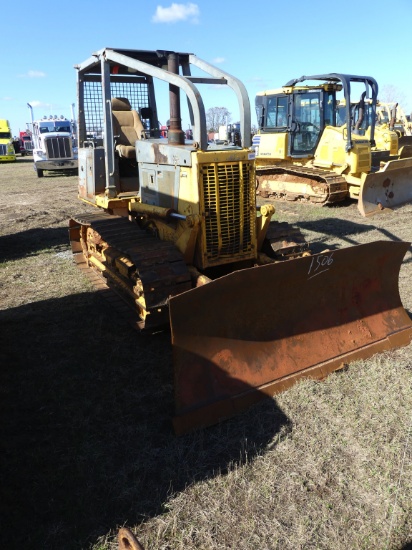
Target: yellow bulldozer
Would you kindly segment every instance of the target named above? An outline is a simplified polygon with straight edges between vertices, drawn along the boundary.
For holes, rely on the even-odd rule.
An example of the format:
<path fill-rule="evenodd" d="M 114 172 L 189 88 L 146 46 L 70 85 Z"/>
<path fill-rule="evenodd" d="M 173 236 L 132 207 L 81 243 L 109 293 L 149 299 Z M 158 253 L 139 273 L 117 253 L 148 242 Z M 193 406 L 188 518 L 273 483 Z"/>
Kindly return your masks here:
<path fill-rule="evenodd" d="M 412 324 L 401 303 L 398 290 L 398 273 L 409 242 L 377 242 L 311 255 L 305 250 L 305 243 L 295 242 L 285 249 L 277 246 L 286 230 L 270 220 L 275 209 L 270 205 L 256 207 L 255 160 L 250 141 L 250 102 L 243 83 L 191 53 L 104 48 L 77 66 L 78 86 L 79 199 L 91 206 L 91 212 L 74 215 L 68 224 L 74 259 L 99 287 L 109 288 L 126 303 L 140 331 L 170 330 L 174 365 L 175 412 L 173 422 L 177 434 L 220 421 L 266 396 L 285 389 L 302 377 L 322 378 L 352 360 L 411 342 Z M 208 146 L 205 107 L 200 91 L 201 85 L 229 88 L 238 100 L 242 141 L 241 145 Z M 167 139 L 160 137 L 156 99 L 164 97 L 164 82 L 168 86 L 170 123 Z M 181 96 L 185 93 L 194 138 L 188 142 L 181 126 Z"/>
<path fill-rule="evenodd" d="M 401 106 L 395 102 L 389 102 L 377 101 L 377 124 L 387 124 L 391 129 L 396 131 L 400 137 L 412 137 L 412 122 L 410 116 L 406 115 Z"/>
<path fill-rule="evenodd" d="M 390 160 L 394 160 L 412 157 L 412 137 L 404 134 L 399 130 L 396 124 L 397 117 L 396 104 L 388 111 L 386 105 L 378 101 L 376 111 L 376 124 L 372 125 L 372 103 L 371 99 L 365 99 L 365 91 L 358 102 L 351 102 L 351 111 L 350 115 L 352 127 L 357 133 L 361 133 L 366 139 L 370 140 L 372 128 L 374 129 L 374 145 L 370 147 L 375 166 Z M 340 99 L 338 102 L 337 124 L 344 125 L 346 121 L 346 104 L 345 99 Z"/>
<path fill-rule="evenodd" d="M 259 131 L 252 139 L 256 154 L 257 193 L 264 197 L 270 196 L 278 200 L 299 200 L 323 205 L 341 202 L 348 198 L 357 200 L 360 213 L 365 216 L 412 201 L 412 157 L 404 157 L 376 146 L 375 132 L 376 127 L 378 84 L 372 77 L 333 73 L 321 75 L 305 76 L 290 81 L 280 89 L 265 91 L 258 93 L 255 100 Z M 351 88 L 355 85 L 364 88 L 362 104 L 368 112 L 361 113 L 362 118 L 355 121 L 352 116 Z"/>
<path fill-rule="evenodd" d="M 412 123 L 403 110 L 398 103 L 385 103 L 378 100 L 377 107 L 376 131 L 387 136 L 389 133 L 397 135 L 397 155 L 401 158 L 405 158 L 412 157 Z"/>

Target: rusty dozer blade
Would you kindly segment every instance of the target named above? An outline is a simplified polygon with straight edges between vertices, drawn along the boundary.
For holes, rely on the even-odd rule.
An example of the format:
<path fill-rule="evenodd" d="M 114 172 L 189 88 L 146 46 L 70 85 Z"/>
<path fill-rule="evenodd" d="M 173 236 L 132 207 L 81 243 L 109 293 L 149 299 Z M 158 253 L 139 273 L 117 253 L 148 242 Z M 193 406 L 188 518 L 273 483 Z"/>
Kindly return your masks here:
<path fill-rule="evenodd" d="M 366 217 L 381 211 L 386 208 L 392 208 L 412 201 L 412 158 L 401 159 L 390 161 L 385 165 L 383 169 L 377 172 L 368 174 L 361 185 L 358 203 L 358 208 L 362 216 Z"/>
<path fill-rule="evenodd" d="M 412 156 L 412 135 L 410 136 L 403 136 L 398 138 L 398 151 L 399 157 L 400 159 L 411 158 Z"/>
<path fill-rule="evenodd" d="M 236 271 L 201 287 L 186 292 L 170 299 L 170 314 L 173 346 L 176 410 L 173 424 L 178 435 L 196 428 L 210 425 L 235 414 L 265 396 L 270 396 L 289 387 L 300 377 L 320 379 L 354 360 L 369 357 L 378 352 L 409 344 L 412 337 L 412 322 L 401 303 L 398 288 L 398 279 L 401 263 L 410 243 L 378 241 L 303 258 Z"/>

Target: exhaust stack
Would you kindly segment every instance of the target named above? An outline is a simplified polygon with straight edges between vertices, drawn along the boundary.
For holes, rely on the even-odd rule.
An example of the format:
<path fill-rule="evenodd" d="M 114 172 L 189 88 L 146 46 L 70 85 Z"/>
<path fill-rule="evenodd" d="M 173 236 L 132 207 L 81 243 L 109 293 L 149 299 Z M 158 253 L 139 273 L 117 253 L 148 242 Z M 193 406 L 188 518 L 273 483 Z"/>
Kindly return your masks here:
<path fill-rule="evenodd" d="M 170 84 L 169 87 L 170 113 L 168 136 L 168 143 L 171 145 L 183 145 L 185 141 L 185 135 L 182 129 L 180 106 L 180 90 L 178 86 Z M 170 53 L 168 56 L 168 70 L 175 74 L 179 74 L 179 56 L 175 53 Z"/>

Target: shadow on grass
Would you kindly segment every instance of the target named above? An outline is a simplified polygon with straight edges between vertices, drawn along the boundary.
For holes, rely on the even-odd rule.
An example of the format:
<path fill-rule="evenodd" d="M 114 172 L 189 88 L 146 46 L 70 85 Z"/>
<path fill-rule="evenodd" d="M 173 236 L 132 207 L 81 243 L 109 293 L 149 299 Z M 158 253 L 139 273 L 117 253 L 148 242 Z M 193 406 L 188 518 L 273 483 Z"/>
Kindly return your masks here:
<path fill-rule="evenodd" d="M 299 221 L 294 224 L 301 229 L 317 233 L 322 236 L 322 242 L 316 242 L 310 243 L 312 252 L 315 253 L 321 252 L 326 247 L 332 249 L 337 247 L 328 245 L 327 240 L 323 239 L 323 235 L 329 236 L 341 239 L 345 243 L 352 246 L 359 244 L 359 240 L 357 236 L 377 229 L 381 234 L 380 238 L 383 240 L 399 241 L 403 240 L 386 229 L 377 227 L 373 225 L 353 222 L 353 221 L 330 217 L 316 220 Z"/>
<path fill-rule="evenodd" d="M 288 420 L 273 400 L 263 401 L 245 413 L 214 427 L 178 438 L 172 433 L 171 416 L 173 412 L 172 371 L 170 337 L 167 333 L 154 336 L 141 336 L 122 321 L 94 294 L 84 294 L 35 303 L 0 312 L 1 396 L 2 419 L 1 456 L 0 461 L 4 478 L 1 488 L 2 520 L 0 543 L 1 548 L 40 548 L 55 549 L 84 548 L 119 525 L 135 525 L 149 517 L 162 512 L 169 496 L 194 482 L 226 472 L 232 462 L 242 463 L 265 451 L 268 445 L 290 429 Z"/>
<path fill-rule="evenodd" d="M 43 178 L 54 178 L 71 177 L 79 175 L 77 169 L 66 169 L 62 170 L 44 170 L 44 174 Z M 39 178 L 40 183 L 42 180 L 42 178 Z"/>
<path fill-rule="evenodd" d="M 20 155 L 16 156 L 16 163 L 30 163 L 34 164 L 33 156 L 31 155 L 27 155 L 21 156 L 23 155 Z"/>
<path fill-rule="evenodd" d="M 67 251 L 68 241 L 68 228 L 59 227 L 57 228 L 36 228 L 8 235 L 0 236 L 0 257 L 2 261 L 16 260 L 30 255 L 37 254 L 39 251 L 57 247 L 63 247 Z"/>

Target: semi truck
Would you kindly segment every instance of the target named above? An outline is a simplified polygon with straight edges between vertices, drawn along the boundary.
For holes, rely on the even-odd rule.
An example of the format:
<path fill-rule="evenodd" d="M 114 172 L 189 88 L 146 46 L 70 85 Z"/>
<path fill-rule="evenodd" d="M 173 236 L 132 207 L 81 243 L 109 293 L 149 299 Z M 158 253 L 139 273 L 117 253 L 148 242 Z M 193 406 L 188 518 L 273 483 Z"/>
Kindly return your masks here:
<path fill-rule="evenodd" d="M 32 105 L 28 103 L 31 114 L 31 122 L 29 129 L 32 135 L 33 141 L 33 152 L 34 168 L 39 178 L 44 176 L 44 171 L 73 172 L 77 172 L 78 162 L 76 140 L 76 126 L 74 116 L 70 120 L 63 116 L 52 115 L 43 117 L 37 121 L 34 117 Z"/>
<path fill-rule="evenodd" d="M 19 144 L 20 152 L 22 156 L 33 154 L 33 142 L 30 130 L 26 130 L 28 131 L 20 131 L 19 134 Z"/>
<path fill-rule="evenodd" d="M 12 131 L 11 130 L 9 121 L 5 119 L 0 119 L 0 161 L 5 161 L 12 162 L 16 160 L 16 156 L 13 141 Z"/>

